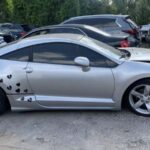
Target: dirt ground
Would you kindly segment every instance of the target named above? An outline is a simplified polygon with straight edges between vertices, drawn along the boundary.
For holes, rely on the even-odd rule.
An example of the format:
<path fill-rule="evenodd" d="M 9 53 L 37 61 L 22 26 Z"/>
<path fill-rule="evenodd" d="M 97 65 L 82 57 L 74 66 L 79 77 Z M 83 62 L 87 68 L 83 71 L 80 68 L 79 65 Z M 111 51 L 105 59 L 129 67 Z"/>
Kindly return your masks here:
<path fill-rule="evenodd" d="M 149 118 L 137 116 L 125 110 L 120 112 L 106 111 L 59 111 L 37 112 L 27 112 L 15 113 L 9 112 L 1 116 L 0 117 L 0 150 L 129 150 L 127 149 L 136 150 L 146 150 L 150 149 L 150 122 Z"/>

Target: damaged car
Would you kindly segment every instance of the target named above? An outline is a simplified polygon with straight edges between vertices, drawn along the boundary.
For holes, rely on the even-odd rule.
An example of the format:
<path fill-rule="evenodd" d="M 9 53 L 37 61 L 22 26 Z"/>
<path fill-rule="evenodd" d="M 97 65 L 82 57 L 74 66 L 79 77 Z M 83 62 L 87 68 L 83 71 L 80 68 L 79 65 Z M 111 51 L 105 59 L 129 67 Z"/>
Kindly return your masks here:
<path fill-rule="evenodd" d="M 40 35 L 23 39 L 7 45 L 0 48 L 0 66 L 1 70 L 0 79 L 0 113 L 4 113 L 6 110 L 10 109 L 14 111 L 48 110 L 67 109 L 72 110 L 77 109 L 104 110 L 120 110 L 123 106 L 127 105 L 130 110 L 135 113 L 142 116 L 150 116 L 150 52 L 146 51 L 145 53 L 136 52 L 127 54 L 105 44 L 83 35 L 73 34 L 48 34 L 46 35 Z"/>

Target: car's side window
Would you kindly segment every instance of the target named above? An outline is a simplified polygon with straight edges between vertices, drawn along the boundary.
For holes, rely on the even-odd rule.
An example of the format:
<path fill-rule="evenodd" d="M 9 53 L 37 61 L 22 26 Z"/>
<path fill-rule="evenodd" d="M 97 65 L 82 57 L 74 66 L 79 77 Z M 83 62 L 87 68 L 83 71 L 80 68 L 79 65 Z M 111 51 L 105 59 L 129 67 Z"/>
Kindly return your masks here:
<path fill-rule="evenodd" d="M 93 67 L 108 67 L 107 60 L 107 58 L 100 54 L 88 48 L 81 46 L 78 47 L 78 48 L 80 52 L 80 55 L 89 59 L 90 63 L 90 66 Z"/>
<path fill-rule="evenodd" d="M 31 47 L 25 47 L 27 48 L 23 48 L 9 53 L 2 55 L 0 58 L 3 59 L 17 61 L 21 61 L 25 62 L 29 61 L 30 55 L 30 53 L 32 49 Z"/>
<path fill-rule="evenodd" d="M 76 45 L 75 44 L 63 43 L 49 43 L 45 44 L 42 44 L 34 46 L 33 47 L 33 62 L 42 63 L 54 64 L 71 65 L 75 65 L 74 60 L 75 58 L 79 56 L 78 50 Z"/>

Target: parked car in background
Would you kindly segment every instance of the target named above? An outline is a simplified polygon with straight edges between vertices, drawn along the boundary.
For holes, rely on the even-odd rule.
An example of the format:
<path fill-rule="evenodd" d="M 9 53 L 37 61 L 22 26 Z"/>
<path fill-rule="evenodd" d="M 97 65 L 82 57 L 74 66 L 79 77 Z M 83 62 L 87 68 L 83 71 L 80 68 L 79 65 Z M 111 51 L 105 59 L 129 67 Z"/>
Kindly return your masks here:
<path fill-rule="evenodd" d="M 35 27 L 32 25 L 24 24 L 20 24 L 20 25 L 26 33 L 34 29 Z"/>
<path fill-rule="evenodd" d="M 116 110 L 120 110 L 123 105 L 127 105 L 134 113 L 144 116 L 150 116 L 150 52 L 148 51 L 144 53 L 132 53 L 128 56 L 122 52 L 101 42 L 92 39 L 86 36 L 77 34 L 53 34 L 49 35 L 43 35 L 31 37 L 26 39 L 18 40 L 17 42 L 9 44 L 1 48 L 0 53 L 0 66 L 1 70 L 0 77 L 0 113 L 3 113 L 9 109 L 16 111 L 46 110 L 63 109 L 86 109 L 97 110 L 101 109 Z"/>
<path fill-rule="evenodd" d="M 25 38 L 37 35 L 46 34 L 63 33 L 68 33 L 79 34 L 87 36 L 94 39 L 98 40 L 114 47 L 130 47 L 135 46 L 135 47 L 139 45 L 139 41 L 128 34 L 122 33 L 123 34 L 118 34 L 118 32 L 115 36 L 115 34 L 111 35 L 111 34 L 104 31 L 95 27 L 90 26 L 86 25 L 76 24 L 66 24 L 62 25 L 48 26 L 35 29 L 30 32 L 23 37 L 24 38 Z"/>
<path fill-rule="evenodd" d="M 149 42 L 150 42 L 150 24 L 146 25 L 143 25 L 140 30 L 141 34 L 142 40 Z"/>
<path fill-rule="evenodd" d="M 9 33 L 5 32 L 5 31 L 0 29 L 0 37 L 3 37 L 3 40 L 7 43 L 9 43 L 15 40 L 15 38 L 13 37 L 14 36 Z"/>
<path fill-rule="evenodd" d="M 14 38 L 15 39 L 17 40 L 18 39 L 26 34 L 26 33 L 22 27 L 22 26 L 18 24 L 7 23 L 4 23 L 0 24 L 0 30 L 1 30 L 6 33 L 12 35 Z"/>
<path fill-rule="evenodd" d="M 124 32 L 128 33 L 138 39 L 140 39 L 140 35 L 139 28 L 135 22 L 131 20 L 130 16 L 128 15 L 119 15 L 105 14 L 103 15 L 94 15 L 84 16 L 74 17 L 67 20 L 62 23 L 63 24 L 84 24 L 93 26 L 111 33 L 112 32 L 114 32 L 114 30 L 120 30 Z"/>

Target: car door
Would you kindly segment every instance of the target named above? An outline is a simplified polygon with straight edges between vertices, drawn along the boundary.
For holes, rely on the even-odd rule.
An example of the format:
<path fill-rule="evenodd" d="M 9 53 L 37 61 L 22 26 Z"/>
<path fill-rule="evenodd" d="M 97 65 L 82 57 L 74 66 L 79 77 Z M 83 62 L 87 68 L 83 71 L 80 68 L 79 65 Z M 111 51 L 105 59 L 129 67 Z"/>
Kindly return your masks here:
<path fill-rule="evenodd" d="M 79 51 L 83 51 L 83 47 L 79 47 L 78 45 L 69 43 L 49 43 L 43 44 L 33 46 L 33 62 L 29 63 L 27 68 L 32 71 L 27 74 L 32 90 L 36 96 L 37 102 L 42 106 L 49 108 L 59 108 L 59 107 L 63 108 L 90 107 L 103 107 L 115 105 L 113 104 L 112 97 L 114 89 L 114 80 L 112 72 L 110 68 L 106 64 L 104 57 L 97 53 L 89 49 L 87 49 L 91 52 L 89 55 L 91 63 L 90 67 L 85 71 L 82 67 L 75 64 L 74 59 L 79 56 L 85 56 Z"/>
<path fill-rule="evenodd" d="M 5 87 L 6 85 L 5 89 L 8 95 L 9 94 L 22 95 L 22 94 L 26 95 L 27 94 L 31 94 L 32 92 L 31 88 L 27 79 L 26 70 L 27 65 L 30 58 L 30 50 L 33 48 L 29 47 L 25 47 L 8 53 L 1 56 L 1 65 L 0 67 L 2 71 L 1 78 L 1 82 L 4 81 Z"/>

